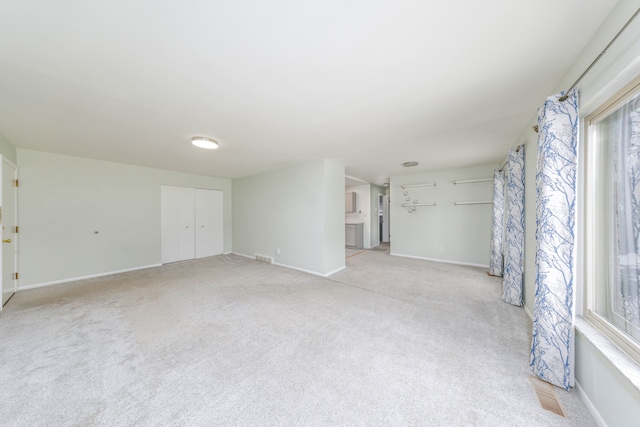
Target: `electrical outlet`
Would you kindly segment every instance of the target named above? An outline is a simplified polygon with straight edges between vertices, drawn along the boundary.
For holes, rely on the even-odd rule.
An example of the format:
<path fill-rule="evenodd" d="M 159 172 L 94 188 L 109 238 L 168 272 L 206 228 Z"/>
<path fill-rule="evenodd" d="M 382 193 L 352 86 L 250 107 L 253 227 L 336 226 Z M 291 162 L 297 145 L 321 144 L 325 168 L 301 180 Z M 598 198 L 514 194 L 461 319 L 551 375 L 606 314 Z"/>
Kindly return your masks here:
<path fill-rule="evenodd" d="M 277 248 L 276 251 L 276 255 L 280 256 L 279 255 L 281 254 L 281 252 L 280 248 Z"/>
<path fill-rule="evenodd" d="M 442 252 L 443 249 L 442 246 L 438 246 L 437 249 L 438 252 Z"/>

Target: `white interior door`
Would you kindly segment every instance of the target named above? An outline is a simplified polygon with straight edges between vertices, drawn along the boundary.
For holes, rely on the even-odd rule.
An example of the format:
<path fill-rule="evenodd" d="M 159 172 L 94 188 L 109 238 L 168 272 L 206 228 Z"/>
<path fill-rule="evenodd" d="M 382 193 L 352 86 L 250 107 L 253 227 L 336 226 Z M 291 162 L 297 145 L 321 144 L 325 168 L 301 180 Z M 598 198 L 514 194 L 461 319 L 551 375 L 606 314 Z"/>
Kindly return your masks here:
<path fill-rule="evenodd" d="M 195 189 L 195 257 L 200 258 L 205 257 L 210 255 L 210 235 L 211 199 L 210 190 L 200 189 Z"/>
<path fill-rule="evenodd" d="M 195 189 L 193 188 L 179 187 L 179 204 L 178 208 L 179 216 L 179 261 L 195 258 Z"/>
<path fill-rule="evenodd" d="M 180 256 L 179 249 L 180 234 L 179 231 L 179 187 L 169 186 L 161 186 L 161 259 L 162 263 L 178 262 Z"/>
<path fill-rule="evenodd" d="M 17 245 L 16 231 L 17 221 L 16 209 L 17 203 L 17 189 L 14 183 L 17 178 L 17 167 L 2 157 L 2 162 L 0 162 L 2 180 L 1 191 L 1 214 L 0 223 L 2 224 L 1 231 L 2 243 L 0 247 L 1 255 L 2 259 L 0 276 L 2 281 L 2 306 L 6 303 L 17 290 L 17 281 L 15 277 L 17 270 L 17 253 L 16 249 Z"/>
<path fill-rule="evenodd" d="M 199 189 L 170 186 L 161 186 L 161 254 L 162 263 L 166 263 L 221 254 L 223 253 L 223 192 L 217 190 Z"/>
<path fill-rule="evenodd" d="M 382 229 L 383 231 L 382 242 L 389 242 L 390 240 L 390 196 L 386 195 L 383 199 L 383 225 Z"/>
<path fill-rule="evenodd" d="M 223 251 L 222 233 L 223 229 L 222 214 L 223 216 L 222 204 L 223 200 L 221 191 L 204 189 L 195 189 L 195 257 L 198 258 L 221 254 Z"/>

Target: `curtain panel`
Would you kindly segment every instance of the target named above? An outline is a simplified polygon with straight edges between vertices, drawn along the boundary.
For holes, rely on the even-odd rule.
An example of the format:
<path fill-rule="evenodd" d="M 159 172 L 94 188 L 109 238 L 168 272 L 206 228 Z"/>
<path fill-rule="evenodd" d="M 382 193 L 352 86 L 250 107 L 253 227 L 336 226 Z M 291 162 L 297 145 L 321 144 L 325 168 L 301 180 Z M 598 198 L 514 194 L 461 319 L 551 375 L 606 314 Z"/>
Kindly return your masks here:
<path fill-rule="evenodd" d="M 522 297 L 524 250 L 524 186 L 525 182 L 524 169 L 524 145 L 509 150 L 507 166 L 507 194 L 506 217 L 506 234 L 504 254 L 504 274 L 502 298 L 505 302 L 518 306 L 522 306 Z"/>
<path fill-rule="evenodd" d="M 492 223 L 491 246 L 491 254 L 489 274 L 493 276 L 503 276 L 503 248 L 504 226 L 504 201 L 505 173 L 501 168 L 494 171 L 493 186 L 493 200 Z"/>
<path fill-rule="evenodd" d="M 538 377 L 557 386 L 569 389 L 573 382 L 573 351 L 575 243 L 577 142 L 579 121 L 577 91 L 573 90 L 566 101 L 559 102 L 562 93 L 548 97 L 538 116 L 538 152 L 536 176 L 536 284 L 535 288 L 533 334 L 530 366 Z"/>

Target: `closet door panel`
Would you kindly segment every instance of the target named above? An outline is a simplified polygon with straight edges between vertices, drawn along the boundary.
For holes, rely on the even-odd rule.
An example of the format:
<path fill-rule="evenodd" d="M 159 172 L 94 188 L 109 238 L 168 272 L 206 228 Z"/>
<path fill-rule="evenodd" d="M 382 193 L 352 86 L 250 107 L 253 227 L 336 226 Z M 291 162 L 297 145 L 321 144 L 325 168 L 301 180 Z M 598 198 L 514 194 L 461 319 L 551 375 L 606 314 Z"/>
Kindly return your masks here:
<path fill-rule="evenodd" d="M 203 189 L 195 189 L 195 221 L 196 225 L 195 236 L 195 257 L 198 258 L 205 257 L 210 255 L 210 223 L 211 201 L 211 191 Z"/>
<path fill-rule="evenodd" d="M 179 244 L 180 240 L 179 202 L 180 198 L 178 187 L 166 186 L 161 186 L 161 263 L 168 263 L 178 261 L 180 258 Z"/>
<path fill-rule="evenodd" d="M 166 263 L 204 257 L 223 253 L 223 191 L 169 186 L 161 186 L 161 255 L 162 263 Z"/>
<path fill-rule="evenodd" d="M 179 188 L 179 218 L 180 226 L 179 255 L 179 260 L 193 259 L 195 256 L 195 235 L 194 231 L 195 227 L 195 219 L 194 215 L 195 205 L 195 189 L 191 188 Z"/>

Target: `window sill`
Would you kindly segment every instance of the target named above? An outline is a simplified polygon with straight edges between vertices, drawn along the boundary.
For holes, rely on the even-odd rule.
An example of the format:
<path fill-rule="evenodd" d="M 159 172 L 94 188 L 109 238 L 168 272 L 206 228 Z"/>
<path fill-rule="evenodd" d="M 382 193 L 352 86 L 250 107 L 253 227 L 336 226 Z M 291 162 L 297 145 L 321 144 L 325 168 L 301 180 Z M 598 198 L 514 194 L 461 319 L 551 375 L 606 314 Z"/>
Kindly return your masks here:
<path fill-rule="evenodd" d="M 608 361 L 625 377 L 638 392 L 640 392 L 640 366 L 596 328 L 587 320 L 580 316 L 576 316 L 575 323 L 576 328 L 593 346 L 597 348 Z"/>

